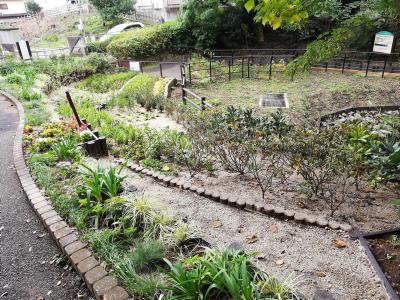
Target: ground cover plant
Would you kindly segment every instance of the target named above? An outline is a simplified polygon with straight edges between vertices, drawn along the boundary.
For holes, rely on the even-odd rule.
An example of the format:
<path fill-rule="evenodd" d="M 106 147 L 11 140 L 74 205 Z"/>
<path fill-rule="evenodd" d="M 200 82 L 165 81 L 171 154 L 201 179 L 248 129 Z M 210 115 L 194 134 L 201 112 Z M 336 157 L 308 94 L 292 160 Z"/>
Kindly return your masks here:
<path fill-rule="evenodd" d="M 80 82 L 77 86 L 80 89 L 86 90 L 99 93 L 106 93 L 106 92 L 120 89 L 123 84 L 136 75 L 134 72 L 124 72 L 120 73 L 106 75 L 94 75 Z"/>

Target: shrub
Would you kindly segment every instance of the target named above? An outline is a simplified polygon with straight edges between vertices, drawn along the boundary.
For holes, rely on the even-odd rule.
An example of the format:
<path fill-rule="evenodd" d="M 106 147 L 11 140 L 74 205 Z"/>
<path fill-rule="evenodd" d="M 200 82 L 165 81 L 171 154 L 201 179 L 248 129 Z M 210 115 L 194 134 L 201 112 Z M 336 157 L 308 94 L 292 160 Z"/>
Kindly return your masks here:
<path fill-rule="evenodd" d="M 12 73 L 12 74 L 6 76 L 6 82 L 10 84 L 15 84 L 22 85 L 22 84 L 24 80 L 24 76 L 20 74 L 16 73 Z"/>
<path fill-rule="evenodd" d="M 133 262 L 138 270 L 151 269 L 151 266 L 163 260 L 166 254 L 166 250 L 164 245 L 159 241 L 155 241 L 149 240 L 147 241 L 141 241 L 136 243 L 134 252 L 131 257 Z"/>
<path fill-rule="evenodd" d="M 160 25 L 148 26 L 144 28 L 131 30 L 119 34 L 112 38 L 106 47 L 107 52 L 120 59 L 142 59 L 157 56 L 165 52 L 177 50 L 184 43 L 183 38 L 191 35 L 185 28 L 178 23 L 174 22 L 167 22 Z M 189 45 L 186 42 L 185 45 Z"/>
<path fill-rule="evenodd" d="M 222 252 L 216 250 L 206 249 L 205 253 L 203 257 L 195 256 L 184 261 L 179 261 L 174 264 L 167 260 L 165 260 L 170 267 L 170 271 L 164 271 L 168 279 L 168 283 L 173 295 L 172 299 L 226 299 L 243 300 L 266 299 L 279 299 L 283 300 L 296 299 L 297 297 L 293 290 L 285 286 L 263 272 L 256 270 L 251 264 L 247 255 L 239 253 L 232 253 L 228 251 Z"/>
<path fill-rule="evenodd" d="M 78 88 L 87 90 L 93 92 L 101 93 L 105 93 L 112 90 L 117 90 L 122 87 L 123 84 L 128 80 L 134 77 L 136 74 L 132 72 L 126 72 L 124 73 L 120 73 L 107 75 L 101 74 L 103 75 L 93 75 L 87 78 L 78 84 Z"/>
<path fill-rule="evenodd" d="M 77 149 L 77 145 L 75 140 L 72 136 L 68 136 L 64 138 L 63 138 L 51 147 L 51 151 L 58 160 L 65 161 L 63 160 L 76 161 L 79 157 L 79 153 Z"/>

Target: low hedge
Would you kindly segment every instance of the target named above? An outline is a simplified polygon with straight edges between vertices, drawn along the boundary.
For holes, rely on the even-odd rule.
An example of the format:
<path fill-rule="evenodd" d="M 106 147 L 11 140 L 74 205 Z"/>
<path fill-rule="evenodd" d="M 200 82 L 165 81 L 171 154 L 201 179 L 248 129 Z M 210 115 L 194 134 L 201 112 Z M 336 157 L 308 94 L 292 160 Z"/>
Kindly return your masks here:
<path fill-rule="evenodd" d="M 150 26 L 140 29 L 131 30 L 117 35 L 111 38 L 106 47 L 107 52 L 119 59 L 142 59 L 159 55 L 166 52 L 179 52 L 183 50 L 185 46 L 191 44 L 191 34 L 180 22 L 168 22 L 158 25 Z"/>

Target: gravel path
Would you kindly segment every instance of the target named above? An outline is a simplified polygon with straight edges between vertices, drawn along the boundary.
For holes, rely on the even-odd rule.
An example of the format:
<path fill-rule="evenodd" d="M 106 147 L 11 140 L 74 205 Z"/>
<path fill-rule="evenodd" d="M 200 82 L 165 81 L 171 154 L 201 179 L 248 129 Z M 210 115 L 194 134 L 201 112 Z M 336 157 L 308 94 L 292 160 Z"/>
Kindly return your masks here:
<path fill-rule="evenodd" d="M 13 165 L 12 149 L 18 118 L 17 110 L 4 97 L 0 95 L 0 231 L 0 299 L 22 300 L 31 299 L 35 300 L 44 299 L 57 299 L 61 300 L 78 299 L 87 299 L 88 291 L 77 274 L 70 267 L 51 238 L 46 231 L 29 205 L 21 186 Z"/>
<path fill-rule="evenodd" d="M 342 233 L 311 226 L 304 226 L 290 221 L 284 221 L 229 207 L 198 196 L 192 193 L 162 186 L 149 178 L 143 177 L 130 171 L 126 171 L 129 175 L 127 184 L 136 186 L 150 197 L 159 201 L 162 206 L 172 215 L 187 219 L 190 226 L 196 231 L 196 235 L 201 237 L 219 247 L 224 248 L 235 242 L 241 243 L 247 252 L 259 252 L 258 260 L 259 266 L 283 281 L 295 277 L 299 277 L 297 286 L 300 292 L 306 296 L 311 298 L 317 290 L 326 290 L 335 295 L 336 299 L 352 300 L 359 299 L 369 299 L 374 300 L 385 299 L 385 293 L 366 257 L 360 247 L 358 242 L 349 239 Z M 333 242 L 336 238 L 340 238 L 345 243 L 345 247 L 340 249 L 335 246 Z M 257 240 L 251 244 L 245 243 L 246 238 L 255 235 Z"/>

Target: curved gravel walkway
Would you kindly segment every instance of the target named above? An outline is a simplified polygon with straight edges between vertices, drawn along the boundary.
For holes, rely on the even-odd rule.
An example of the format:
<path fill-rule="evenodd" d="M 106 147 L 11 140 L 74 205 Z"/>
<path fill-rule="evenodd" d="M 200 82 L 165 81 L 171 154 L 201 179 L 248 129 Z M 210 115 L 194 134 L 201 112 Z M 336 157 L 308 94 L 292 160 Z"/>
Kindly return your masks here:
<path fill-rule="evenodd" d="M 0 300 L 7 299 L 13 300 L 22 299 L 31 299 L 35 300 L 46 299 L 58 299 L 62 300 L 73 299 L 88 299 L 88 292 L 77 273 L 71 269 L 55 244 L 44 228 L 31 208 L 25 196 L 14 168 L 12 155 L 13 141 L 18 121 L 18 113 L 15 107 L 4 97 L 0 95 Z"/>

